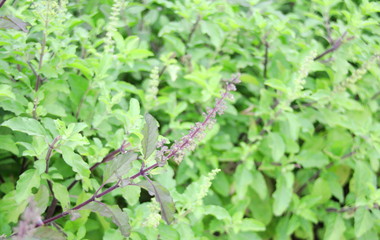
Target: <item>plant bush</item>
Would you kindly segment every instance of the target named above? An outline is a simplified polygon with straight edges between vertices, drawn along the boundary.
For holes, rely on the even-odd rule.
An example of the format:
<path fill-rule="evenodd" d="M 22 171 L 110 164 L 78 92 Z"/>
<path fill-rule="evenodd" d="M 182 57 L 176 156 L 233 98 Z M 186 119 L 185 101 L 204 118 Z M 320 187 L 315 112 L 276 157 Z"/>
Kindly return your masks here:
<path fill-rule="evenodd" d="M 379 160 L 380 156 L 380 73 L 379 2 L 364 0 L 316 0 L 312 1 L 290 0 L 269 1 L 249 0 L 219 0 L 211 1 L 189 0 L 172 1 L 164 0 L 126 1 L 117 0 L 69 1 L 64 0 L 12 1 L 1 0 L 0 5 L 0 165 L 0 235 L 19 239 L 167 239 L 378 239 L 380 228 Z M 230 95 L 239 76 L 242 81 Z M 224 113 L 214 121 L 217 112 Z M 184 149 L 195 151 L 185 155 Z"/>

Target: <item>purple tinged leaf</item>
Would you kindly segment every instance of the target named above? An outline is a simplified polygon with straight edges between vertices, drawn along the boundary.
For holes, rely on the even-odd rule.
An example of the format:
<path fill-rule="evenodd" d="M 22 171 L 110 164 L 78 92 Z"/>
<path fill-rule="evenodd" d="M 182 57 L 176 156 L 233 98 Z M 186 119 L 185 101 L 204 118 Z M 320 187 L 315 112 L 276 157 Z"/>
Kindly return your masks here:
<path fill-rule="evenodd" d="M 0 17 L 0 29 L 10 29 L 21 30 L 24 32 L 28 32 L 28 31 L 26 27 L 29 24 L 25 22 L 18 18 L 11 16 L 3 16 L 5 17 Z"/>
<path fill-rule="evenodd" d="M 148 180 L 144 180 L 136 184 L 137 185 L 149 191 L 149 192 L 154 194 L 157 201 L 160 205 L 161 209 L 161 215 L 163 219 L 168 224 L 170 224 L 174 219 L 175 208 L 173 200 L 171 196 L 170 195 L 169 191 L 160 184 L 159 183 Z"/>
<path fill-rule="evenodd" d="M 149 158 L 156 148 L 158 137 L 158 129 L 157 122 L 154 118 L 154 117 L 149 114 L 145 114 L 144 119 L 145 117 L 145 125 L 143 129 L 142 133 L 144 137 L 141 142 L 143 150 L 144 159 L 145 159 Z"/>
<path fill-rule="evenodd" d="M 116 181 L 120 179 L 121 177 L 129 172 L 132 166 L 132 164 L 131 166 L 132 161 L 136 160 L 138 155 L 136 153 L 130 152 L 126 152 L 128 153 L 118 155 L 118 156 L 111 161 L 106 164 L 106 167 L 104 171 L 103 180 L 104 183 L 108 183 Z"/>
<path fill-rule="evenodd" d="M 57 230 L 51 227 L 45 226 L 44 226 L 36 229 L 33 235 L 33 238 L 30 239 L 42 239 L 59 240 L 65 240 L 66 238 L 66 236 Z"/>
<path fill-rule="evenodd" d="M 81 208 L 81 210 L 90 210 L 99 214 L 102 216 L 111 218 L 113 223 L 117 225 L 123 236 L 128 237 L 129 237 L 130 233 L 129 217 L 128 217 L 127 213 L 122 211 L 117 205 L 109 206 L 103 203 L 99 202 L 92 202 Z"/>

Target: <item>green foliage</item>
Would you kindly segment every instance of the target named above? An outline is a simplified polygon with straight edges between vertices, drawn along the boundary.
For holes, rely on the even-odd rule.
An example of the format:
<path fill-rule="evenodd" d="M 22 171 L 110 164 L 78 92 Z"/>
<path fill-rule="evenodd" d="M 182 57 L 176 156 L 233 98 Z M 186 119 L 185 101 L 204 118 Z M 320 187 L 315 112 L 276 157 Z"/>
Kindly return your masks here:
<path fill-rule="evenodd" d="M 130 170 L 132 167 L 132 162 L 138 158 L 137 154 L 132 152 L 128 152 L 128 153 L 118 155 L 117 157 L 108 163 L 105 167 L 103 174 L 103 184 L 113 182 L 115 182 L 123 177 L 123 175 L 127 174 Z"/>
<path fill-rule="evenodd" d="M 77 1 L 38 0 L 34 1 L 6 1 L 0 12 L 0 235 L 11 236 L 32 212 L 44 221 L 62 213 L 68 213 L 55 221 L 60 231 L 50 226 L 39 227 L 32 233 L 35 239 L 279 239 L 380 239 L 380 193 L 379 187 L 380 155 L 380 38 L 380 4 L 376 1 L 296 0 L 263 1 L 259 0 L 219 1 L 181 0 L 113 1 L 109 0 Z M 179 165 L 172 161 L 160 161 L 170 145 L 177 141 L 202 119 L 201 113 L 212 107 L 227 79 L 236 72 L 241 72 L 241 83 L 215 124 L 209 127 L 193 154 L 188 154 Z"/>
<path fill-rule="evenodd" d="M 158 183 L 154 182 L 153 183 L 150 179 L 145 181 L 140 181 L 137 185 L 142 187 L 148 190 L 150 194 L 154 195 L 156 199 L 157 202 L 159 202 L 161 209 L 161 214 L 166 223 L 170 224 L 173 221 L 175 209 L 173 201 L 168 190 Z"/>
<path fill-rule="evenodd" d="M 143 139 L 141 145 L 142 145 L 143 153 L 144 158 L 147 159 L 149 158 L 156 148 L 157 141 L 159 133 L 158 132 L 158 127 L 156 121 L 149 113 L 144 116 L 145 120 L 145 124 L 142 132 L 143 136 Z"/>

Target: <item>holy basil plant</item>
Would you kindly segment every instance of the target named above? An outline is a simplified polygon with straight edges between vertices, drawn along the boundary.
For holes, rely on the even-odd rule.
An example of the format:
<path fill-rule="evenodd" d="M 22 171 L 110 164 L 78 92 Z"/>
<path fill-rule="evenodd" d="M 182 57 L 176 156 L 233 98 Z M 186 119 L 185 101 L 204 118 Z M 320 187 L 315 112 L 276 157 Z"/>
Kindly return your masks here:
<path fill-rule="evenodd" d="M 380 67 L 380 3 L 370 0 L 276 0 L 175 0 L 91 0 L 48 0 L 20 1 L 0 0 L 0 238 L 92 240 L 123 239 L 143 240 L 270 239 L 348 239 L 379 240 L 380 224 L 380 177 Z"/>

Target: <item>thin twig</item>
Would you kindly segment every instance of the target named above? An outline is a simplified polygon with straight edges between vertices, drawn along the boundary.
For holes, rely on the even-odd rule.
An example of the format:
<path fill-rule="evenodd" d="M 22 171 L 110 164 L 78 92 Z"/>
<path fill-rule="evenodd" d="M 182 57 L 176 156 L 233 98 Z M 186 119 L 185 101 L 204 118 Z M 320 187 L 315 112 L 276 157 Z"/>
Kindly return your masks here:
<path fill-rule="evenodd" d="M 28 66 L 30 67 L 32 71 L 36 78 L 35 92 L 36 91 L 38 91 L 39 86 L 42 81 L 41 77 L 36 71 L 33 66 L 30 62 L 31 61 L 27 61 Z M 32 114 L 34 119 L 37 119 L 37 113 L 36 113 L 38 102 L 38 97 L 35 97 L 34 101 L 33 99 L 33 109 Z"/>
<path fill-rule="evenodd" d="M 264 40 L 265 52 L 263 64 L 264 68 L 263 71 L 263 75 L 264 79 L 267 79 L 267 72 L 268 58 L 269 44 L 267 40 L 267 36 L 265 36 Z"/>
<path fill-rule="evenodd" d="M 39 75 L 35 70 L 30 61 L 27 61 L 28 66 L 30 67 L 34 74 L 37 80 L 39 77 Z"/>
<path fill-rule="evenodd" d="M 297 195 L 301 194 L 303 191 L 307 186 L 310 183 L 317 179 L 320 175 L 322 171 L 322 169 L 320 169 L 316 172 L 303 184 L 295 191 Z M 346 154 L 341 157 L 341 160 L 343 160 L 352 156 L 358 152 L 355 150 Z M 329 169 L 330 168 L 334 165 L 332 161 L 331 163 L 328 164 L 325 169 Z"/>
<path fill-rule="evenodd" d="M 49 146 L 45 159 L 46 165 L 45 169 L 45 173 L 47 174 L 49 170 L 49 165 L 50 159 L 52 155 L 53 149 L 54 149 L 56 144 L 61 138 L 61 136 L 58 136 L 54 138 L 53 141 Z M 52 203 L 49 207 L 47 211 L 47 216 L 50 217 L 53 215 L 55 208 L 54 206 L 54 209 L 52 208 L 54 201 L 56 205 L 57 200 L 54 193 L 53 189 L 53 185 L 50 179 L 47 180 L 49 190 L 53 198 Z"/>
<path fill-rule="evenodd" d="M 316 57 L 314 58 L 314 62 L 315 61 L 323 57 L 327 54 L 335 51 L 341 46 L 345 37 L 347 33 L 347 31 L 345 31 L 341 37 L 337 40 L 334 42 L 333 46 L 322 53 Z"/>
<path fill-rule="evenodd" d="M 159 73 L 159 77 L 161 77 L 167 68 L 167 65 L 164 65 L 160 71 Z M 169 59 L 175 58 L 176 57 L 176 53 L 174 51 L 169 57 Z"/>
<path fill-rule="evenodd" d="M 48 151 L 46 155 L 45 160 L 46 164 L 45 173 L 48 173 L 50 159 L 52 154 L 53 149 L 54 149 L 56 144 L 61 138 L 61 136 L 58 136 L 54 138 L 52 142 L 49 146 Z"/>
<path fill-rule="evenodd" d="M 200 14 L 199 16 L 198 14 L 196 21 L 193 25 L 190 32 L 188 37 L 187 42 L 188 43 L 191 41 L 192 37 L 200 22 L 201 18 Z"/>
<path fill-rule="evenodd" d="M 43 38 L 41 46 L 41 50 L 40 54 L 39 63 L 38 69 L 40 70 L 42 66 L 43 62 L 43 58 L 45 53 L 46 41 L 46 29 L 43 33 Z M 35 89 L 36 93 L 38 91 L 40 86 L 42 83 L 40 75 L 38 74 L 37 80 L 36 82 Z"/>
<path fill-rule="evenodd" d="M 357 211 L 360 207 L 365 207 L 367 210 L 372 209 L 380 209 L 380 207 L 376 202 L 375 204 L 374 202 L 373 207 L 363 206 L 346 207 L 340 208 L 327 208 L 326 211 L 329 212 L 342 213 L 346 212 L 353 213 Z"/>
<path fill-rule="evenodd" d="M 333 46 L 335 41 L 332 38 L 332 33 L 330 23 L 330 18 L 328 14 L 326 15 L 325 16 L 324 22 L 327 33 L 327 39 L 330 45 Z"/>
<path fill-rule="evenodd" d="M 340 209 L 336 208 L 326 208 L 326 211 L 329 212 L 334 212 L 338 213 L 349 212 L 353 213 L 354 212 L 359 208 L 357 207 L 344 207 Z"/>
<path fill-rule="evenodd" d="M 41 50 L 39 58 L 38 69 L 40 71 L 43 63 L 43 59 L 45 54 L 46 41 L 47 37 L 46 33 L 49 22 L 49 20 L 50 19 L 46 18 L 45 23 L 45 28 L 43 32 L 43 37 L 41 45 Z M 35 92 L 38 92 L 39 89 L 42 84 L 42 78 L 40 74 L 37 74 L 30 63 L 27 64 L 32 68 L 33 73 L 37 76 L 35 87 Z M 35 97 L 34 101 L 33 102 L 33 109 L 32 114 L 34 119 L 37 119 L 37 111 L 38 101 L 39 103 L 38 97 Z M 48 9 L 50 6 L 49 1 L 48 3 Z"/>

